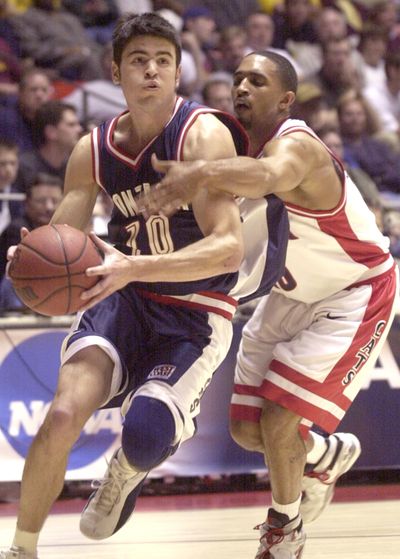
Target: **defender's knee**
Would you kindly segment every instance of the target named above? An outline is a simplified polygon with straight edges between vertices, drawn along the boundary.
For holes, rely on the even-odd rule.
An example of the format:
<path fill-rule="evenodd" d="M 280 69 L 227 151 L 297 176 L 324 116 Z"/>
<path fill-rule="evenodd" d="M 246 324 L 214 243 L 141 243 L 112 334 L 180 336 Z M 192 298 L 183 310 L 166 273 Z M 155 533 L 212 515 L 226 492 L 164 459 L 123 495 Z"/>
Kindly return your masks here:
<path fill-rule="evenodd" d="M 266 401 L 261 416 L 260 424 L 264 440 L 271 445 L 279 444 L 280 445 L 284 445 L 286 440 L 291 440 L 294 436 L 298 437 L 298 429 L 301 418 L 290 410 L 270 401 Z"/>
<path fill-rule="evenodd" d="M 130 408 L 126 414 L 122 434 L 122 447 L 128 462 L 138 471 L 148 471 L 157 466 L 172 454 L 177 449 L 174 445 L 176 430 L 174 417 L 166 404 L 158 399 L 145 396 L 137 396 L 133 400 Z"/>
<path fill-rule="evenodd" d="M 263 446 L 259 424 L 248 421 L 230 420 L 230 434 L 237 444 L 247 450 L 263 452 Z"/>

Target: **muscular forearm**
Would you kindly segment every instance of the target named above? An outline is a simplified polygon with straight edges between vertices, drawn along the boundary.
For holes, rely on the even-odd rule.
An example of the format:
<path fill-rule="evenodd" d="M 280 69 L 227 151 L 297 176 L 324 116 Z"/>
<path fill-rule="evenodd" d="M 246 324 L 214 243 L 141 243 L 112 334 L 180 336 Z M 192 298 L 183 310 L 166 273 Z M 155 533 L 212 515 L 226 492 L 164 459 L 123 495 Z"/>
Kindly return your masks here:
<path fill-rule="evenodd" d="M 55 212 L 51 220 L 51 224 L 66 224 L 81 230 L 85 230 L 89 224 L 94 206 L 95 201 L 95 197 L 92 199 L 82 195 L 79 191 L 71 191 L 65 195 L 64 199 Z"/>
<path fill-rule="evenodd" d="M 259 198 L 273 192 L 275 183 L 274 176 L 271 170 L 266 166 L 264 161 L 242 156 L 231 159 L 224 159 L 213 161 L 204 161 L 199 168 L 199 180 L 201 185 L 209 188 L 239 196 L 255 199 Z"/>
<path fill-rule="evenodd" d="M 233 233 L 219 236 L 213 234 L 197 242 L 175 252 L 163 255 L 135 256 L 130 257 L 132 281 L 159 282 L 172 282 L 195 281 L 218 275 L 237 271 L 243 256 L 243 248 L 241 243 Z"/>

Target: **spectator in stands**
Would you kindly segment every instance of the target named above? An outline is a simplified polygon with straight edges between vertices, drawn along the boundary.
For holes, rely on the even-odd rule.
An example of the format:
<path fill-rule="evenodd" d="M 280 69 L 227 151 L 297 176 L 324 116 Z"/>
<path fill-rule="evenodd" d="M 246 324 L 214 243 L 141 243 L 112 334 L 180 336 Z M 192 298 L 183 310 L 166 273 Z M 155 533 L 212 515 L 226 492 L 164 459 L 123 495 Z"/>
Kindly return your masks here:
<path fill-rule="evenodd" d="M 379 115 L 384 131 L 395 134 L 400 141 L 400 51 L 388 53 L 385 59 L 385 78 L 383 82 L 378 82 L 372 83 L 363 90 L 363 94 L 373 108 Z"/>
<path fill-rule="evenodd" d="M 323 61 L 321 70 L 312 78 L 316 84 L 321 88 L 325 102 L 328 107 L 336 107 L 339 98 L 347 91 L 351 89 L 359 89 L 361 84 L 361 77 L 354 61 L 351 56 L 352 48 L 348 38 L 332 39 L 322 45 L 323 51 Z"/>
<path fill-rule="evenodd" d="M 220 73 L 216 73 L 215 76 L 211 75 L 204 87 L 202 92 L 202 96 L 204 104 L 212 108 L 224 111 L 234 115 L 232 95 L 231 96 L 232 81 L 227 73 L 225 77 Z"/>
<path fill-rule="evenodd" d="M 390 251 L 394 257 L 398 260 L 400 259 L 400 211 L 393 210 L 385 213 L 383 217 L 383 227 L 385 234 L 389 237 L 390 241 Z"/>
<path fill-rule="evenodd" d="M 62 4 L 65 9 L 77 16 L 84 27 L 89 38 L 101 45 L 105 45 L 111 41 L 115 23 L 119 16 L 119 11 L 114 0 L 87 0 L 83 2 L 80 0 L 62 0 Z"/>
<path fill-rule="evenodd" d="M 25 203 L 24 214 L 12 222 L 4 231 L 0 237 L 0 311 L 22 309 L 24 306 L 17 296 L 8 277 L 5 276 L 6 258 L 8 248 L 12 245 L 18 244 L 20 240 L 20 231 L 21 227 L 25 227 L 30 230 L 48 224 L 55 210 L 62 198 L 62 183 L 57 177 L 53 177 L 45 174 L 39 174 L 28 189 Z"/>
<path fill-rule="evenodd" d="M 337 126 L 337 111 L 333 108 L 327 108 L 324 100 L 322 91 L 318 85 L 310 81 L 304 81 L 299 83 L 295 102 L 292 106 L 292 117 L 305 121 L 314 131 L 318 132 L 322 128 L 326 126 Z"/>
<path fill-rule="evenodd" d="M 400 159 L 388 144 L 372 136 L 379 130 L 379 125 L 373 122 L 376 117 L 361 94 L 350 91 L 338 101 L 338 112 L 340 128 L 344 146 L 344 159 L 349 162 L 354 161 L 373 179 L 380 192 L 388 191 L 393 193 L 400 194 Z"/>
<path fill-rule="evenodd" d="M 366 89 L 371 85 L 375 85 L 382 84 L 385 80 L 385 69 L 384 58 L 387 50 L 388 40 L 387 32 L 381 27 L 373 26 L 368 26 L 361 32 L 358 48 L 360 55 L 360 60 L 363 84 Z"/>
<path fill-rule="evenodd" d="M 23 154 L 20 159 L 20 167 L 16 183 L 17 188 L 24 193 L 38 173 L 45 173 L 56 176 L 63 181 L 68 159 L 81 134 L 82 130 L 74 106 L 55 100 L 43 105 L 37 112 L 34 122 L 37 148 Z"/>
<path fill-rule="evenodd" d="M 276 10 L 273 15 L 275 25 L 275 29 L 273 45 L 276 48 L 286 49 L 292 53 L 294 49 L 287 44 L 289 40 L 292 43 L 316 43 L 318 39 L 315 27 L 313 21 L 314 13 L 314 9 L 310 0 L 284 0 L 284 11 Z"/>
<path fill-rule="evenodd" d="M 18 97 L 12 100 L 5 106 L 0 106 L 0 139 L 5 139 L 15 142 L 19 147 L 21 153 L 33 148 L 33 121 L 38 108 L 50 99 L 53 91 L 52 85 L 50 79 L 44 71 L 37 68 L 33 68 L 24 73 L 19 84 Z"/>
<path fill-rule="evenodd" d="M 213 68 L 213 56 L 217 40 L 216 33 L 216 23 L 212 13 L 208 8 L 197 6 L 193 6 L 185 10 L 183 14 L 183 29 L 181 35 L 183 51 L 182 54 L 182 62 L 181 93 L 189 97 L 195 92 L 200 92 L 207 78 L 209 73 Z"/>
<path fill-rule="evenodd" d="M 20 243 L 20 231 L 21 227 L 25 227 L 30 230 L 48 224 L 55 210 L 62 198 L 62 183 L 59 178 L 49 175 L 43 173 L 39 173 L 28 188 L 26 194 L 26 198 L 23 209 L 23 214 L 9 224 L 0 236 L 0 278 L 5 272 L 7 251 L 10 246 Z"/>
<path fill-rule="evenodd" d="M 397 7 L 396 0 L 377 0 L 372 6 L 369 11 L 368 18 L 370 22 L 383 28 L 387 34 L 389 43 L 388 44 L 389 50 L 395 50 L 400 48 L 400 24 L 398 18 Z"/>
<path fill-rule="evenodd" d="M 18 92 L 18 84 L 21 74 L 21 66 L 19 60 L 20 52 L 19 43 L 14 31 L 11 20 L 12 13 L 7 0 L 0 0 L 0 102 L 3 102 L 3 97 L 9 95 L 16 95 Z"/>
<path fill-rule="evenodd" d="M 88 38 L 84 28 L 77 17 L 61 8 L 56 0 L 34 0 L 33 6 L 23 13 L 13 18 L 14 27 L 20 42 L 22 56 L 33 58 L 37 67 L 48 68 L 59 77 L 72 80 L 92 80 L 102 76 L 100 60 L 100 46 L 95 43 Z"/>
<path fill-rule="evenodd" d="M 119 84 L 112 82 L 112 75 L 111 67 L 112 55 L 112 46 L 109 44 L 103 47 L 102 61 L 103 78 L 82 83 L 69 95 L 63 98 L 62 101 L 73 106 L 75 108 L 79 120 L 85 129 L 89 128 L 117 115 L 126 109 L 126 102 Z"/>
<path fill-rule="evenodd" d="M 257 0 L 228 0 L 196 0 L 194 3 L 198 6 L 207 7 L 215 18 L 218 29 L 222 30 L 233 25 L 240 26 L 245 22 L 250 14 L 260 9 L 260 7 Z"/>
<path fill-rule="evenodd" d="M 345 159 L 343 142 L 340 133 L 339 129 L 331 125 L 327 125 L 321 129 L 318 134 L 321 139 L 333 153 L 337 157 L 342 161 L 347 172 L 360 191 L 364 199 L 370 208 L 373 209 L 382 207 L 382 202 L 379 191 L 376 185 L 370 176 L 364 171 L 360 167 L 356 160 L 352 160 L 348 155 L 346 161 Z"/>
<path fill-rule="evenodd" d="M 274 34 L 274 23 L 272 17 L 268 14 L 261 11 L 250 14 L 246 22 L 246 46 L 245 53 L 248 54 L 255 51 L 266 50 L 271 50 L 286 57 L 294 67 L 297 73 L 299 79 L 302 79 L 302 71 L 300 67 L 286 49 L 277 49 L 272 47 Z"/>
<path fill-rule="evenodd" d="M 14 185 L 17 175 L 19 162 L 18 161 L 18 149 L 17 145 L 6 140 L 0 140 L 0 234 L 2 233 L 12 220 L 22 214 L 22 207 L 21 202 L 14 200 L 7 200 L 4 196 L 11 194 L 17 194 Z"/>
<path fill-rule="evenodd" d="M 221 65 L 220 69 L 232 75 L 238 66 L 240 62 L 246 53 L 246 42 L 247 38 L 244 28 L 237 26 L 226 27 L 221 33 L 220 38 Z"/>

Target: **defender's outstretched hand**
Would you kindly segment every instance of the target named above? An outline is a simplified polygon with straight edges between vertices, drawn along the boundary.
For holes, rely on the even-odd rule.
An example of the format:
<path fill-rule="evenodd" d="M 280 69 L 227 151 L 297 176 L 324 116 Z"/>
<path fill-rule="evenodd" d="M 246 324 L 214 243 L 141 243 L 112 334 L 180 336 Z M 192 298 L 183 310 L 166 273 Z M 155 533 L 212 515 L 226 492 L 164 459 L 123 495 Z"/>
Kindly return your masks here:
<path fill-rule="evenodd" d="M 147 216 L 157 214 L 170 215 L 174 213 L 182 206 L 191 202 L 199 189 L 205 186 L 205 182 L 200 172 L 206 162 L 201 160 L 197 161 L 181 162 L 173 161 L 160 161 L 154 153 L 152 156 L 152 165 L 155 170 L 166 175 L 160 182 L 154 185 L 145 193 L 140 195 L 137 199 L 139 210 Z"/>

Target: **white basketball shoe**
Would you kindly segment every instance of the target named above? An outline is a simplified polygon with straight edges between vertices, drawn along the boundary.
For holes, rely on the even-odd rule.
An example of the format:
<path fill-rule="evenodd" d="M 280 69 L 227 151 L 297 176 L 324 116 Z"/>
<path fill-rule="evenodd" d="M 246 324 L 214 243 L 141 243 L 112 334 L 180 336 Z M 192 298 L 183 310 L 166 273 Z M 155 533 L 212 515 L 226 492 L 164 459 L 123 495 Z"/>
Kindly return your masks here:
<path fill-rule="evenodd" d="M 329 445 L 328 450 L 317 465 L 313 466 L 319 471 L 312 471 L 307 473 L 303 476 L 302 487 L 303 495 L 300 507 L 300 513 L 304 523 L 310 523 L 320 516 L 324 509 L 328 506 L 332 499 L 336 482 L 338 478 L 350 469 L 359 457 L 361 452 L 361 447 L 360 442 L 355 435 L 348 433 L 335 433 L 327 439 Z"/>
<path fill-rule="evenodd" d="M 127 521 L 133 512 L 136 502 L 148 473 L 129 470 L 121 465 L 118 459 L 119 448 L 111 458 L 104 478 L 93 482 L 91 486 L 97 490 L 90 497 L 81 515 L 80 526 L 81 532 L 89 538 L 97 540 L 109 537 L 121 528 Z"/>
<path fill-rule="evenodd" d="M 302 528 L 302 521 L 299 515 L 292 521 L 282 526 L 276 520 L 277 513 L 273 509 L 269 509 L 267 520 L 255 528 L 260 530 L 261 535 L 260 540 L 260 544 L 255 559 L 299 559 L 302 557 L 306 538 L 306 536 Z"/>
<path fill-rule="evenodd" d="M 9 550 L 0 552 L 0 559 L 38 559 L 37 555 L 26 551 L 21 548 L 12 546 Z"/>

